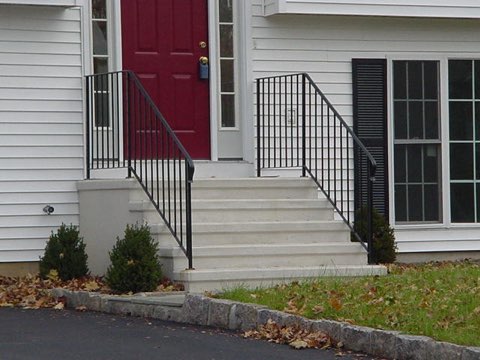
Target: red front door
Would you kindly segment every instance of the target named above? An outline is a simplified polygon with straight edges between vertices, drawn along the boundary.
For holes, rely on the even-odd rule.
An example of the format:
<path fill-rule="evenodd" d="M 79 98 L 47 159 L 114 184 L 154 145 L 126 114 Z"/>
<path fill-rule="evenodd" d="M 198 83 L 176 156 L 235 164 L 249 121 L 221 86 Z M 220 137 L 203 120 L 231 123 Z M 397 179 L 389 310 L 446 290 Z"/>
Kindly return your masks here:
<path fill-rule="evenodd" d="M 135 72 L 167 121 L 193 158 L 198 159 L 210 159 L 209 90 L 208 80 L 201 80 L 199 74 L 199 57 L 208 56 L 208 49 L 205 45 L 208 40 L 207 0 L 122 0 L 122 28 L 123 68 Z M 149 129 L 136 129 L 140 133 Z"/>

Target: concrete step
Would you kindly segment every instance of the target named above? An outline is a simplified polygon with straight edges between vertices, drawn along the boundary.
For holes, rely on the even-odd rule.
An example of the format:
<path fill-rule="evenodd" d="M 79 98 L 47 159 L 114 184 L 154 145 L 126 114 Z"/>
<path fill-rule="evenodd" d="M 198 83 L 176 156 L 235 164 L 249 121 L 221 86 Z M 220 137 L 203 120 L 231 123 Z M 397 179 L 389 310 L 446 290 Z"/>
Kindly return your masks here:
<path fill-rule="evenodd" d="M 386 275 L 387 271 L 386 267 L 377 265 L 333 265 L 307 266 L 259 268 L 251 268 L 233 269 L 229 268 L 219 269 L 193 270 L 185 270 L 174 273 L 174 279 L 185 284 L 187 290 L 191 292 L 198 292 L 227 289 L 239 286 L 250 288 L 271 286 L 275 284 L 287 283 L 296 280 L 303 280 L 321 277 L 345 276 L 359 276 Z"/>
<path fill-rule="evenodd" d="M 253 199 L 204 200 L 192 200 L 192 220 L 197 223 L 214 222 L 255 222 L 270 221 L 333 220 L 333 212 L 330 203 L 325 199 L 260 199 Z M 135 201 L 130 203 L 130 211 L 137 212 L 143 212 L 144 219 L 150 223 L 158 222 L 160 218 L 156 210 L 150 201 Z M 170 210 L 179 212 L 180 206 L 185 210 L 185 204 L 176 203 L 176 209 Z"/>
<path fill-rule="evenodd" d="M 248 268 L 290 267 L 297 266 L 313 266 L 338 264 L 361 265 L 367 265 L 366 255 L 359 243 L 345 243 L 303 244 L 292 244 L 231 245 L 215 246 L 193 247 L 195 269 Z M 172 269 L 174 273 L 183 270 L 187 267 L 187 262 L 184 254 L 178 247 L 160 248 L 160 256 L 165 261 L 173 261 Z"/>
<path fill-rule="evenodd" d="M 317 188 L 311 180 L 306 178 L 247 178 L 243 179 L 210 179 L 206 180 L 202 179 L 194 182 L 192 185 L 192 199 L 277 199 L 281 198 L 286 199 L 313 199 L 318 198 L 318 192 Z"/>
<path fill-rule="evenodd" d="M 212 246 L 238 244 L 285 244 L 308 243 L 320 243 L 324 242 L 333 243 L 350 243 L 350 232 L 347 226 L 341 221 L 289 221 L 287 222 L 244 222 L 222 223 L 194 223 L 192 227 L 194 246 Z M 171 236 L 165 225 L 151 225 L 151 230 L 153 235 L 157 235 L 157 239 L 160 244 L 172 244 Z"/>

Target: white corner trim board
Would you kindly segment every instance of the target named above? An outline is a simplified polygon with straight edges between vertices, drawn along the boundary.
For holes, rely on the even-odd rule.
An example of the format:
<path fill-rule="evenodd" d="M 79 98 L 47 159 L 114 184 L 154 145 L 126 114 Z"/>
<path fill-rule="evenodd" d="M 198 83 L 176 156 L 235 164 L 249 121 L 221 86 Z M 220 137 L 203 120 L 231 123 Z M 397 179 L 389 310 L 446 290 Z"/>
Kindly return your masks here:
<path fill-rule="evenodd" d="M 267 16 L 278 14 L 304 14 L 337 15 L 378 16 L 409 17 L 444 18 L 480 18 L 480 3 L 476 0 L 459 0 L 455 1 L 443 0 L 423 0 L 419 1 L 413 0 L 263 0 L 263 7 L 264 15 Z"/>

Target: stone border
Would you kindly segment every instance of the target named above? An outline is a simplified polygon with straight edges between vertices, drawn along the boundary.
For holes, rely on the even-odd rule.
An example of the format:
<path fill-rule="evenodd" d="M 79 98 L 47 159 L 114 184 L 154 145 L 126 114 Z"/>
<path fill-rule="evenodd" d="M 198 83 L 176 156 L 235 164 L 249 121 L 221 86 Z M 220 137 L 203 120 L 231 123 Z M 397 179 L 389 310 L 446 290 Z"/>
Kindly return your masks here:
<path fill-rule="evenodd" d="M 71 308 L 82 306 L 91 311 L 145 317 L 197 325 L 244 331 L 254 329 L 271 319 L 280 326 L 287 326 L 298 325 L 307 330 L 325 332 L 335 341 L 342 342 L 346 349 L 386 358 L 401 360 L 480 360 L 480 347 L 467 347 L 444 342 L 438 342 L 428 337 L 408 335 L 393 331 L 385 331 L 329 320 L 312 320 L 270 309 L 263 306 L 210 298 L 202 295 L 186 294 L 183 305 L 166 305 L 159 301 L 147 296 L 115 296 L 84 292 L 77 292 L 61 289 L 54 289 L 51 294 L 56 297 L 65 297 L 67 301 L 67 306 Z"/>

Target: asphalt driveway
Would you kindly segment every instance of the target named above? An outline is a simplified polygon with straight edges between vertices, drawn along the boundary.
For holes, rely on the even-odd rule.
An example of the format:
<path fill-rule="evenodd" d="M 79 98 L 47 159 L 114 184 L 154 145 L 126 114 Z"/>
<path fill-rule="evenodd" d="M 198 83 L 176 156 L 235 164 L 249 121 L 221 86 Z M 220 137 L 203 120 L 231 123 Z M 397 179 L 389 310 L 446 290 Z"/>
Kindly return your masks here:
<path fill-rule="evenodd" d="M 165 322 L 154 320 L 85 312 L 45 310 L 0 309 L 0 360 L 84 359 L 116 359 L 142 359 L 209 360 L 232 359 L 244 360 L 285 359 L 294 360 L 373 359 L 359 355 L 337 356 L 334 351 L 312 350 L 294 350 L 284 345 L 277 345 L 262 341 L 244 339 L 236 333 L 220 330 Z"/>

